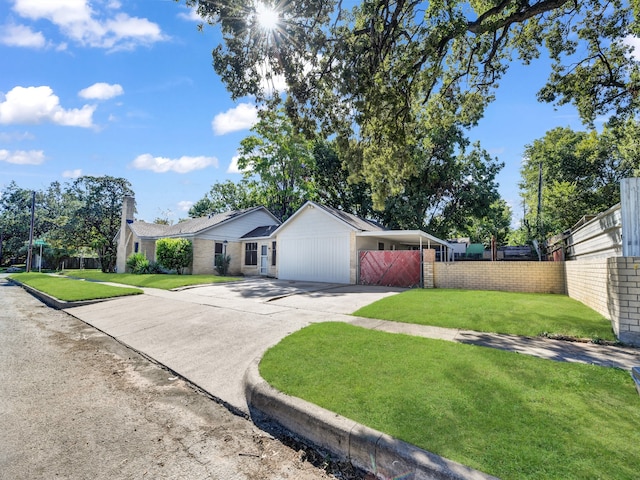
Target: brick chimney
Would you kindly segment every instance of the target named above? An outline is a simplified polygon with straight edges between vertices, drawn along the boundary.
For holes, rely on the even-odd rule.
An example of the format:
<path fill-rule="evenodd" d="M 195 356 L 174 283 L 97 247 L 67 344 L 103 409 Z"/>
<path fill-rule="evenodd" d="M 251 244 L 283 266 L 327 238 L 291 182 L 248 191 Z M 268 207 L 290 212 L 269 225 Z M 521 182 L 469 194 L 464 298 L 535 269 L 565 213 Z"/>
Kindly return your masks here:
<path fill-rule="evenodd" d="M 134 221 L 135 199 L 133 196 L 125 196 L 123 200 L 120 231 L 117 252 L 117 258 L 116 263 L 117 273 L 125 273 L 126 269 L 126 261 L 130 250 L 129 245 L 131 238 L 131 234 L 127 225 Z"/>

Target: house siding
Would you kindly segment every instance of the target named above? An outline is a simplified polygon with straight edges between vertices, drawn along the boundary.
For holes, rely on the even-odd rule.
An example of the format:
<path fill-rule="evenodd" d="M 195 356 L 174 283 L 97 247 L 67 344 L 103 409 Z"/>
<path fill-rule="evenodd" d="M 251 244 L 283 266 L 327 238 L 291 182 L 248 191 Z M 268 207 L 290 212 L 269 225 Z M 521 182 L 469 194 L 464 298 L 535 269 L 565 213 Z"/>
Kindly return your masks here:
<path fill-rule="evenodd" d="M 355 239 L 352 229 L 327 213 L 317 208 L 307 208 L 282 230 L 277 234 L 278 256 L 278 276 L 282 279 L 342 283 L 354 283 L 356 270 Z"/>
<path fill-rule="evenodd" d="M 405 250 L 408 248 L 405 246 L 401 246 L 396 243 L 382 237 L 357 237 L 357 243 L 358 251 L 363 250 L 378 250 L 378 244 L 383 242 L 384 246 L 384 250 Z"/>
<path fill-rule="evenodd" d="M 232 219 L 222 224 L 214 226 L 207 230 L 198 233 L 197 237 L 203 239 L 221 241 L 225 239 L 229 241 L 238 239 L 244 235 L 258 227 L 277 224 L 278 222 L 264 210 L 258 210 L 247 214 L 240 217 Z"/>

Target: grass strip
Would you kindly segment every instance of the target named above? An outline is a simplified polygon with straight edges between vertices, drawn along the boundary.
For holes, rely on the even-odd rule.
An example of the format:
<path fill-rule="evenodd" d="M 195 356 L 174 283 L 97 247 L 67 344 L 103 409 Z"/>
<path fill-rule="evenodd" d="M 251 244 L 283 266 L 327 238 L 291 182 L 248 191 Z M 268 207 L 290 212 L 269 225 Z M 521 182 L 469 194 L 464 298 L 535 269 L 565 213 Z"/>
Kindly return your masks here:
<path fill-rule="evenodd" d="M 19 273 L 8 276 L 16 281 L 30 286 L 53 297 L 63 301 L 77 301 L 101 299 L 108 298 L 131 295 L 142 294 L 141 290 L 133 288 L 112 286 L 98 283 L 81 281 L 58 276 L 38 273 Z"/>
<path fill-rule="evenodd" d="M 104 273 L 98 270 L 66 270 L 64 274 L 73 278 L 80 278 L 103 282 L 110 282 L 142 287 L 147 287 L 168 290 L 181 287 L 194 285 L 229 282 L 242 279 L 237 277 L 226 277 L 214 275 L 179 275 L 157 274 L 125 274 Z"/>
<path fill-rule="evenodd" d="M 400 322 L 526 336 L 535 336 L 543 334 L 600 340 L 615 341 L 616 339 L 609 320 L 583 304 L 565 295 L 446 289 L 415 289 L 381 299 L 357 311 L 353 315 Z"/>
<path fill-rule="evenodd" d="M 571 363 L 562 363 L 481 347 L 368 330 L 341 323 L 313 324 L 289 336 L 267 352 L 260 365 L 261 375 L 276 388 L 420 447 L 503 479 L 634 479 L 640 471 L 640 456 L 636 453 L 640 440 L 640 401 L 629 373 L 618 369 Z"/>

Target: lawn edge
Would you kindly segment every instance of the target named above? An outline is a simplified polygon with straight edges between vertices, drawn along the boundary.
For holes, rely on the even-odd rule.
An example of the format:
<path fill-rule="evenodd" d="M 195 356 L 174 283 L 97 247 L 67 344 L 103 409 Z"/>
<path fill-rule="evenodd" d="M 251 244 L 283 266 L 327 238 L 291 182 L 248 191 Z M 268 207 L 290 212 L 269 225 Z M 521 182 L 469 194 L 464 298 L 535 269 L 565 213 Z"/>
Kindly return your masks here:
<path fill-rule="evenodd" d="M 81 306 L 89 305 L 106 301 L 116 298 L 121 298 L 119 297 L 110 297 L 97 299 L 74 301 L 67 301 L 61 300 L 13 278 L 7 277 L 6 279 L 11 283 L 21 287 L 49 307 L 59 310 Z"/>
<path fill-rule="evenodd" d="M 404 478 L 409 475 L 413 478 L 436 478 L 440 480 L 498 480 L 495 477 L 427 451 L 361 424 L 299 398 L 287 395 L 277 390 L 261 377 L 259 371 L 260 358 L 255 358 L 245 373 L 243 380 L 245 394 L 251 418 L 258 425 L 275 424 L 297 437 L 337 456 L 339 460 L 348 461 L 355 467 L 382 478 Z"/>

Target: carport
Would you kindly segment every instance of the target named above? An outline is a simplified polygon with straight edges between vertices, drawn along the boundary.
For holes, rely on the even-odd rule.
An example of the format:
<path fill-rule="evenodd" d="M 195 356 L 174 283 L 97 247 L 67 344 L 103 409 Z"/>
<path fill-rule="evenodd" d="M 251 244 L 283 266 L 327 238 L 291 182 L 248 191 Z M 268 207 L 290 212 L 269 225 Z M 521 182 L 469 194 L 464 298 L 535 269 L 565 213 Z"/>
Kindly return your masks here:
<path fill-rule="evenodd" d="M 447 242 L 420 230 L 388 230 L 386 231 L 377 231 L 359 232 L 356 236 L 356 242 L 358 250 L 357 284 L 405 287 L 423 286 L 423 249 L 435 249 L 435 258 L 440 261 L 448 261 L 452 255 L 452 248 Z"/>

